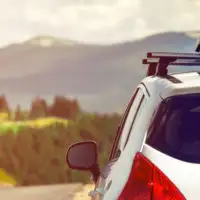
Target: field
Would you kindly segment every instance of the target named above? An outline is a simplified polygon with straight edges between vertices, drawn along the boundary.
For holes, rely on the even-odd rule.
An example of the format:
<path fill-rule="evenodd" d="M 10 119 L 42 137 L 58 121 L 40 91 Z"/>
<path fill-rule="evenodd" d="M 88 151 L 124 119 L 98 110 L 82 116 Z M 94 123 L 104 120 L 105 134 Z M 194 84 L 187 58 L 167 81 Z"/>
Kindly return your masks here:
<path fill-rule="evenodd" d="M 45 118 L 39 118 L 34 120 L 16 121 L 11 121 L 7 120 L 1 121 L 0 126 L 0 134 L 3 134 L 10 131 L 16 134 L 25 129 L 30 128 L 39 129 L 43 129 L 47 127 L 53 126 L 56 124 L 60 124 L 64 126 L 67 126 L 69 120 L 61 119 L 54 117 L 47 117 Z"/>

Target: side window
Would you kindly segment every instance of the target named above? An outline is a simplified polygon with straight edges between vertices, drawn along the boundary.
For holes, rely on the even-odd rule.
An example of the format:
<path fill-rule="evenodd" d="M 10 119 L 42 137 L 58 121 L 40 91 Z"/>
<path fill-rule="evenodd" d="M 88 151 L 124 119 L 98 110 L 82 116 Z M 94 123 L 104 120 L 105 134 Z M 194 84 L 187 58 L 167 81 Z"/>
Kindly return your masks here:
<path fill-rule="evenodd" d="M 139 88 L 136 92 L 134 96 L 133 101 L 129 109 L 128 108 L 128 112 L 125 117 L 124 121 L 122 121 L 122 128 L 121 126 L 118 135 L 119 138 L 116 138 L 116 144 L 113 145 L 115 145 L 113 155 L 111 159 L 114 159 L 119 157 L 121 152 L 122 151 L 125 144 L 127 138 L 132 125 L 132 123 L 137 112 L 139 106 L 144 95 L 142 89 Z"/>
<path fill-rule="evenodd" d="M 117 129 L 117 131 L 111 151 L 109 159 L 110 160 L 116 159 L 118 156 L 119 158 L 118 153 L 121 153 L 119 152 L 118 151 L 118 147 L 121 136 L 121 133 L 123 129 L 125 123 L 130 110 L 133 102 L 134 102 L 134 100 L 137 95 L 139 88 L 137 88 L 134 94 L 130 100 L 127 106 L 120 123 Z"/>
<path fill-rule="evenodd" d="M 140 117 L 145 105 L 146 105 L 147 101 L 147 100 L 143 94 L 142 100 L 140 101 L 140 105 L 139 105 L 134 117 L 133 121 L 132 121 L 130 129 L 127 137 L 123 148 L 125 148 L 126 144 L 127 144 L 131 133 L 135 131 L 134 130 L 136 126 L 137 125 L 140 118 Z"/>
<path fill-rule="evenodd" d="M 122 131 L 121 136 L 118 147 L 121 151 L 123 150 L 126 143 L 127 138 L 135 120 L 134 119 L 138 111 L 139 106 L 144 95 L 143 96 L 143 92 L 142 89 L 139 89 L 135 99 L 133 102 L 128 115 Z"/>

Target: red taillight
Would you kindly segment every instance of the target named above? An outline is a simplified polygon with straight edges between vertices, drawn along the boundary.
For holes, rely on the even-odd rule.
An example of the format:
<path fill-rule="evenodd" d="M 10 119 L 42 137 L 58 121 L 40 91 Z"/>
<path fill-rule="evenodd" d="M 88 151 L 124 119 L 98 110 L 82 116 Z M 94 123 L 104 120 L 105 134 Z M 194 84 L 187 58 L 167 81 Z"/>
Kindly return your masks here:
<path fill-rule="evenodd" d="M 157 167 L 154 167 L 154 172 L 153 181 L 154 183 L 152 195 L 152 200 L 186 200 L 177 188 Z"/>
<path fill-rule="evenodd" d="M 186 200 L 183 196 L 173 183 L 154 165 L 145 157 L 140 153 L 137 153 L 132 168 L 129 178 L 118 200 Z"/>

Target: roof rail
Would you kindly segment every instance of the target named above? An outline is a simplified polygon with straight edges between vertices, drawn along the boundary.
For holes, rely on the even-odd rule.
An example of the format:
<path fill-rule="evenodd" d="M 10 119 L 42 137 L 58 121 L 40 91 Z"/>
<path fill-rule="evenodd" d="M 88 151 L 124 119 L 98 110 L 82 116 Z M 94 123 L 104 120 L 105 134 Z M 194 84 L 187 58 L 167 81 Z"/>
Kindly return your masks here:
<path fill-rule="evenodd" d="M 148 52 L 147 55 L 147 59 L 145 59 L 143 60 L 143 64 L 147 64 L 149 65 L 148 67 L 147 76 L 155 75 L 162 76 L 166 76 L 168 75 L 168 71 L 167 69 L 169 65 L 189 66 L 200 66 L 200 53 L 179 53 L 161 52 Z"/>

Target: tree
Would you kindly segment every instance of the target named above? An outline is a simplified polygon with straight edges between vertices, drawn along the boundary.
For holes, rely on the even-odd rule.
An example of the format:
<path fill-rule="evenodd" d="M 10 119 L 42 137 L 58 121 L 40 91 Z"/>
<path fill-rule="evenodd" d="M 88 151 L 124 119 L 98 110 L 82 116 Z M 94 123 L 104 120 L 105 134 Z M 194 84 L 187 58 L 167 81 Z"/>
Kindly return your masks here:
<path fill-rule="evenodd" d="M 48 114 L 48 106 L 45 100 L 39 97 L 38 97 L 32 101 L 31 109 L 30 112 L 29 116 L 32 120 L 33 119 L 40 117 L 46 117 Z"/>
<path fill-rule="evenodd" d="M 6 99 L 4 95 L 3 95 L 1 96 L 0 97 L 0 112 L 9 112 L 10 110 Z"/>
<path fill-rule="evenodd" d="M 80 110 L 80 108 L 77 101 L 75 100 L 71 100 L 64 98 L 66 97 L 60 96 L 56 96 L 53 104 L 50 108 L 50 113 L 53 117 L 54 116 L 67 119 L 75 120 Z"/>
<path fill-rule="evenodd" d="M 22 113 L 21 108 L 19 104 L 18 104 L 15 111 L 15 116 L 14 117 L 16 121 L 19 121 L 24 120 L 23 111 Z"/>

